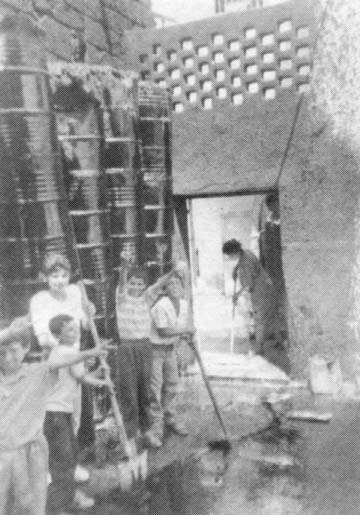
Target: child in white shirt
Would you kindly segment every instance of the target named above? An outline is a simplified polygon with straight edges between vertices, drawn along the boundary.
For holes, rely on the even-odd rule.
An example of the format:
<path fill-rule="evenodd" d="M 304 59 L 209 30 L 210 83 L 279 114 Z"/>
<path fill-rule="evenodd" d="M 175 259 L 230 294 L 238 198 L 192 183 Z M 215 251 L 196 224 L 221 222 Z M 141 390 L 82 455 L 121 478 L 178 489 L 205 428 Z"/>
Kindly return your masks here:
<path fill-rule="evenodd" d="M 168 279 L 166 285 L 166 295 L 157 302 L 151 310 L 152 322 L 150 336 L 153 352 L 153 359 L 150 383 L 151 391 L 151 402 L 150 406 L 151 428 L 146 434 L 146 438 L 149 445 L 154 448 L 161 447 L 165 425 L 177 434 L 184 436 L 188 434 L 187 429 L 179 422 L 176 407 L 176 401 L 178 382 L 178 369 L 176 351 L 176 346 L 182 338 L 192 337 L 193 329 L 189 321 L 188 303 L 183 297 L 182 279 L 175 272 Z"/>
<path fill-rule="evenodd" d="M 30 316 L 34 333 L 40 346 L 44 349 L 45 357 L 52 348 L 57 345 L 57 341 L 51 333 L 49 323 L 52 318 L 60 314 L 66 314 L 73 317 L 79 329 L 78 338 L 75 344 L 80 349 L 81 329 L 88 330 L 88 318 L 96 313 L 94 305 L 83 298 L 81 290 L 78 284 L 70 284 L 71 272 L 71 266 L 69 260 L 61 254 L 51 253 L 46 256 L 43 271 L 49 288 L 38 292 L 30 300 Z M 95 433 L 93 421 L 93 404 L 91 392 L 88 386 L 82 385 L 81 415 L 81 425 L 78 436 L 79 444 L 82 449 L 91 448 L 95 441 Z M 84 481 L 90 477 L 85 467 L 78 465 L 76 469 L 76 476 L 78 481 Z"/>
<path fill-rule="evenodd" d="M 74 419 L 74 414 L 78 411 L 78 407 L 81 401 L 81 384 L 84 383 L 100 387 L 108 384 L 105 380 L 98 377 L 98 371 L 91 373 L 87 373 L 82 362 L 72 366 L 61 369 L 56 383 L 53 387 L 47 402 L 44 431 L 49 447 L 49 469 L 52 479 L 48 493 L 48 507 L 51 513 L 61 512 L 69 506 L 74 505 L 80 508 L 90 508 L 94 503 L 93 499 L 87 497 L 80 490 L 76 490 L 74 476 L 77 460 L 77 454 L 76 427 L 79 421 Z M 49 328 L 53 337 L 58 343 L 50 353 L 49 359 L 54 360 L 75 357 L 79 354 L 77 344 L 79 337 L 79 326 L 74 318 L 66 314 L 60 314 L 51 319 L 49 323 Z"/>

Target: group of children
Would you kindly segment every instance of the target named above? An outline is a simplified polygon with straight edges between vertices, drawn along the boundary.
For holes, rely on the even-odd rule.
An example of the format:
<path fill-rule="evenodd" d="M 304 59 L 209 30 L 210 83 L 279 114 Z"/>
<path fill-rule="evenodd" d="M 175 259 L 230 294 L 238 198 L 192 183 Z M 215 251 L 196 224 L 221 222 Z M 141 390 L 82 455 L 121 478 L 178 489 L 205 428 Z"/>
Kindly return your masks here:
<path fill-rule="evenodd" d="M 76 487 L 76 479 L 88 480 L 87 470 L 79 468 L 77 461 L 77 433 L 80 421 L 81 403 L 81 384 L 88 384 L 96 387 L 109 386 L 101 367 L 90 373 L 84 365 L 87 360 L 106 356 L 108 348 L 105 343 L 101 348 L 80 351 L 80 330 L 88 328 L 89 319 L 96 313 L 94 307 L 84 296 L 80 287 L 70 283 L 71 270 L 68 260 L 60 255 L 49 255 L 45 262 L 45 272 L 49 289 L 38 292 L 31 300 L 29 318 L 15 321 L 0 331 L 0 410 L 3 419 L 0 428 L 0 515 L 28 515 L 62 514 L 73 507 L 82 509 L 91 507 L 95 502 Z M 124 259 L 116 292 L 116 309 L 118 333 L 118 370 L 115 387 L 118 392 L 129 438 L 142 436 L 148 445 L 156 448 L 162 445 L 165 426 L 184 436 L 188 432 L 178 419 L 175 405 L 178 376 L 176 345 L 180 338 L 189 338 L 192 334 L 187 303 L 183 298 L 184 267 L 178 266 L 148 289 L 144 271 L 132 266 Z M 29 330 L 31 326 L 45 357 L 40 363 L 27 364 L 23 361 L 29 349 Z"/>

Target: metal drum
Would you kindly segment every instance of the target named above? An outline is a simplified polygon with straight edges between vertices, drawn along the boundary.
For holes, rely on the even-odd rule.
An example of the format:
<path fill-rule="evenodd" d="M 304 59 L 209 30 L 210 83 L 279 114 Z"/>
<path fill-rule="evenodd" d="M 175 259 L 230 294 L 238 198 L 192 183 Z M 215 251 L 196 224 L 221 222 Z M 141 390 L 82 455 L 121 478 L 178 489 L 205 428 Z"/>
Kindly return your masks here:
<path fill-rule="evenodd" d="M 119 105 L 112 105 L 109 111 L 109 119 L 111 132 L 110 137 L 129 137 L 133 140 L 137 139 L 136 138 L 136 119 L 134 115 L 134 111 L 129 109 L 124 108 L 121 104 Z"/>
<path fill-rule="evenodd" d="M 140 120 L 144 119 L 153 120 L 162 120 L 168 123 L 170 118 L 169 101 L 169 95 L 161 88 L 145 81 L 140 81 L 139 86 L 139 112 Z"/>
<path fill-rule="evenodd" d="M 111 310 L 111 244 L 109 228 L 109 215 L 106 196 L 106 176 L 102 166 L 103 144 L 103 138 L 101 130 L 101 113 L 96 103 L 87 103 L 74 112 L 58 112 L 58 119 L 59 139 L 62 145 L 65 171 L 65 179 L 69 204 L 80 262 L 89 298 L 96 306 L 97 319 L 101 327 L 106 326 Z M 57 108 L 62 109 L 58 104 Z"/>
<path fill-rule="evenodd" d="M 29 19 L 16 16 L 3 18 L 0 24 L 0 263 L 1 317 L 8 318 L 25 314 L 28 310 L 30 297 L 44 285 L 39 275 L 45 255 L 50 252 L 59 252 L 67 256 L 76 270 L 77 263 L 73 250 L 73 241 L 69 230 L 70 224 L 57 140 L 55 118 L 50 109 L 50 96 L 48 75 L 39 35 Z"/>
<path fill-rule="evenodd" d="M 168 147 L 169 143 L 169 136 L 170 132 L 169 128 L 170 120 L 169 118 L 153 119 L 152 118 L 148 119 L 140 119 L 139 124 L 139 132 L 141 136 L 143 147 L 150 147 L 154 146 L 163 147 Z"/>
<path fill-rule="evenodd" d="M 170 267 L 172 249 L 171 243 L 173 228 L 172 185 L 171 174 L 171 125 L 169 99 L 168 94 L 163 90 L 151 84 L 141 82 L 139 86 L 139 110 L 140 114 L 139 127 L 139 137 L 141 141 L 143 182 L 142 197 L 143 208 L 142 213 L 142 221 L 143 235 L 142 248 L 143 260 L 148 266 L 154 279 Z"/>
<path fill-rule="evenodd" d="M 119 268 L 122 254 L 127 254 L 133 263 L 137 263 L 139 255 L 140 229 L 140 217 L 141 203 L 139 199 L 141 192 L 139 186 L 139 175 L 141 164 L 139 144 L 137 140 L 138 124 L 138 111 L 136 98 L 137 94 L 137 83 L 133 80 L 129 82 L 124 80 L 116 92 L 113 92 L 113 97 L 109 108 L 111 127 L 111 133 L 106 136 L 105 156 L 107 183 L 107 192 L 108 206 L 110 213 L 110 228 L 113 250 L 113 267 L 115 271 Z"/>
<path fill-rule="evenodd" d="M 164 208 L 171 206 L 172 200 L 172 179 L 168 175 L 165 169 L 161 168 L 161 169 L 152 170 L 145 173 L 143 177 L 143 193 L 142 195 L 144 206 L 151 208 Z"/>
<path fill-rule="evenodd" d="M 172 248 L 171 235 L 163 235 L 149 236 L 149 235 L 145 238 L 143 250 L 144 261 L 151 271 L 151 275 L 155 280 L 160 275 L 164 274 L 171 266 Z"/>

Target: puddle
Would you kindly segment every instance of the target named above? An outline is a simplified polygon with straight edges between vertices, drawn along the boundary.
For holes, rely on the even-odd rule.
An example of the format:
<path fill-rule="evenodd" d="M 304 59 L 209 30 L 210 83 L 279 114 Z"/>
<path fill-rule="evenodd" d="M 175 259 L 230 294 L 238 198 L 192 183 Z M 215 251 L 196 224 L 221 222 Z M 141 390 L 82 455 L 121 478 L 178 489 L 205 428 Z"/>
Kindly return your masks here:
<path fill-rule="evenodd" d="M 207 448 L 200 449 L 182 462 L 175 461 L 134 488 L 130 495 L 115 491 L 97 504 L 94 514 L 111 515 L 119 514 L 124 515 L 231 515 L 238 513 L 245 515 L 295 515 L 304 513 L 302 503 L 304 495 L 305 467 L 302 458 L 305 443 L 300 433 L 292 427 L 284 428 L 276 425 L 259 434 L 233 443 L 229 454 L 219 449 L 211 450 Z"/>

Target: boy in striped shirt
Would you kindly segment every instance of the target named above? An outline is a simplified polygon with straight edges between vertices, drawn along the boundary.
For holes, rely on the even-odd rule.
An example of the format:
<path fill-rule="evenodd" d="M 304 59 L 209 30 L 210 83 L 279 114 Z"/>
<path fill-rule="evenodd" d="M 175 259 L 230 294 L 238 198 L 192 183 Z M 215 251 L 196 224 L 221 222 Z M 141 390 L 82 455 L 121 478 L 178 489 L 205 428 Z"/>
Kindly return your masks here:
<path fill-rule="evenodd" d="M 147 288 L 148 277 L 146 271 L 139 267 L 131 266 L 127 256 L 122 256 L 122 265 L 119 271 L 119 281 L 116 290 L 116 313 L 118 333 L 120 342 L 118 349 L 118 390 L 128 438 L 132 439 L 138 435 L 140 431 L 145 432 L 148 428 L 149 423 L 148 410 L 150 403 L 150 378 L 152 363 L 152 346 L 150 342 L 150 332 L 151 324 L 150 309 L 158 298 L 163 287 L 173 271 L 163 276 L 153 285 Z"/>

